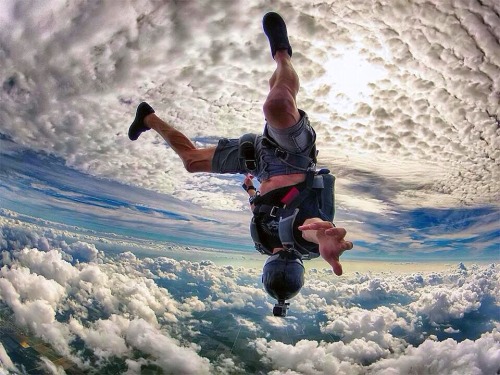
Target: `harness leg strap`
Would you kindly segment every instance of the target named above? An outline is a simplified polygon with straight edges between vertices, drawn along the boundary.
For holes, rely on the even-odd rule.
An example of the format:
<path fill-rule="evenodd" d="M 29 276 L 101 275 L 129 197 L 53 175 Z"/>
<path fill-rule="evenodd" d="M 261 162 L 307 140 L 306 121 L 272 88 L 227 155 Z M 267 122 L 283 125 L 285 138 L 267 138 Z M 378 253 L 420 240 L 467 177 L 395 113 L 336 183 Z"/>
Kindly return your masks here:
<path fill-rule="evenodd" d="M 239 140 L 239 157 L 246 169 L 250 173 L 254 173 L 257 169 L 257 160 L 255 146 L 257 135 L 249 133 L 242 136 Z"/>

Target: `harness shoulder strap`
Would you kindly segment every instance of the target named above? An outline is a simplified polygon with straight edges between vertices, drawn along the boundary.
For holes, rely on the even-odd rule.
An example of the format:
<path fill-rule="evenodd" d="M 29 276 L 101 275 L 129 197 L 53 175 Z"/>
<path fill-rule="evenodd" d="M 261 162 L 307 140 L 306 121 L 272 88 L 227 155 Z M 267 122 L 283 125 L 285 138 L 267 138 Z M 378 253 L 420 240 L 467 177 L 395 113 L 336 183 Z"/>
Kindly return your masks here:
<path fill-rule="evenodd" d="M 250 233 L 256 250 L 262 254 L 268 255 L 272 255 L 272 249 L 268 249 L 261 241 L 257 228 L 256 222 L 255 221 L 255 217 L 253 217 L 251 221 L 250 228 Z"/>
<path fill-rule="evenodd" d="M 325 214 L 329 221 L 333 222 L 335 214 L 335 176 L 329 173 L 319 175 L 315 178 L 321 178 L 322 184 L 321 190 L 318 195 L 319 200 L 319 204 L 321 211 Z"/>
<path fill-rule="evenodd" d="M 289 250 L 293 250 L 297 251 L 304 260 L 309 260 L 315 258 L 319 256 L 319 252 L 311 252 L 309 251 L 298 243 L 295 238 L 293 229 L 295 220 L 299 212 L 299 208 L 295 208 L 294 213 L 280 219 L 279 226 L 279 234 L 280 240 L 284 248 Z"/>
<path fill-rule="evenodd" d="M 264 136 L 262 141 L 265 146 L 269 147 L 274 148 L 276 157 L 285 164 L 294 168 L 306 171 L 315 169 L 317 153 L 318 153 L 314 144 L 312 146 L 308 156 L 293 153 L 286 150 L 280 147 L 273 139 L 268 136 Z"/>

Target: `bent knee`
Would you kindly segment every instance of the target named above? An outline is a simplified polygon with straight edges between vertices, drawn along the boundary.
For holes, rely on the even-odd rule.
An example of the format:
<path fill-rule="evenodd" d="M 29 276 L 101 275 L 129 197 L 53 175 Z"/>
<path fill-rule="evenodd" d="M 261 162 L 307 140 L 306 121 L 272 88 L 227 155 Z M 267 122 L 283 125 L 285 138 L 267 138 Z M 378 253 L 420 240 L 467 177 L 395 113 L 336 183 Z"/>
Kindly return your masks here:
<path fill-rule="evenodd" d="M 195 149 L 185 155 L 183 159 L 183 163 L 185 168 L 189 173 L 204 172 L 211 172 L 212 167 L 213 149 Z"/>
<path fill-rule="evenodd" d="M 293 100 L 286 98 L 268 98 L 264 104 L 263 108 L 265 115 L 274 115 L 278 113 L 286 112 L 292 110 L 294 106 Z"/>
<path fill-rule="evenodd" d="M 264 104 L 263 110 L 265 117 L 270 124 L 277 127 L 286 126 L 292 126 L 300 120 L 300 113 L 299 113 L 294 99 L 290 97 L 290 98 L 285 97 L 283 98 L 268 98 Z"/>
<path fill-rule="evenodd" d="M 195 158 L 188 158 L 184 160 L 183 161 L 184 166 L 186 170 L 186 171 L 190 173 L 203 172 L 205 171 L 202 167 L 203 162 Z"/>
<path fill-rule="evenodd" d="M 196 162 L 195 162 L 192 160 L 185 160 L 183 163 L 185 168 L 187 172 L 192 173 L 198 172 L 197 168 L 196 167 Z"/>

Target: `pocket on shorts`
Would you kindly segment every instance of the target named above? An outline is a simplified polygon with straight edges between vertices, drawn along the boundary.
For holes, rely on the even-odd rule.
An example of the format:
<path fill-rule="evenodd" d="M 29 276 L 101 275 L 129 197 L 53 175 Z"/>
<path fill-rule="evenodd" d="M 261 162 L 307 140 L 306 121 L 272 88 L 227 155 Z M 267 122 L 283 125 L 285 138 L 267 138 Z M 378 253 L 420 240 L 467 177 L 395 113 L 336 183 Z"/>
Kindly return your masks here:
<path fill-rule="evenodd" d="M 233 139 L 221 138 L 214 153 L 214 156 L 212 162 L 212 172 L 224 174 L 242 174 L 246 173 L 245 169 L 241 166 L 239 156 L 239 139 Z"/>

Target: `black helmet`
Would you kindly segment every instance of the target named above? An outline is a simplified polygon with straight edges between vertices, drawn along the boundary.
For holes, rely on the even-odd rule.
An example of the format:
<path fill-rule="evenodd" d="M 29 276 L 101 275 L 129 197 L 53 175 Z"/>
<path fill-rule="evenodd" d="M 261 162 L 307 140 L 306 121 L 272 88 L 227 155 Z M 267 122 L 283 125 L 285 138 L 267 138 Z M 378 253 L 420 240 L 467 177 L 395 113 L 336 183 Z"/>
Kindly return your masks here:
<path fill-rule="evenodd" d="M 283 303 L 297 295 L 304 284 L 304 275 L 305 271 L 301 257 L 293 251 L 282 250 L 268 257 L 263 268 L 262 282 L 267 293 L 272 297 L 278 300 L 279 303 Z"/>

